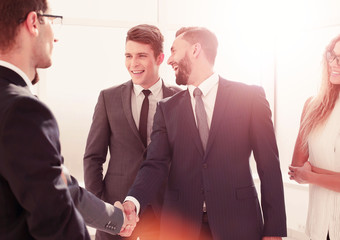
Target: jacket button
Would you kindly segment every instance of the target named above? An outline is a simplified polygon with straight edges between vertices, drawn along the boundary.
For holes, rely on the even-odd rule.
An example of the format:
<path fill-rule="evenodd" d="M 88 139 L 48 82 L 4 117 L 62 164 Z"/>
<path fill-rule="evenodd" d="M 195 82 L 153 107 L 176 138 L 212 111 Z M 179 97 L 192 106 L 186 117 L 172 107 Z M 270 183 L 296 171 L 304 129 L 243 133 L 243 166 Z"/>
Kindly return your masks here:
<path fill-rule="evenodd" d="M 207 169 L 208 168 L 208 164 L 206 163 L 204 163 L 203 166 L 204 169 Z"/>

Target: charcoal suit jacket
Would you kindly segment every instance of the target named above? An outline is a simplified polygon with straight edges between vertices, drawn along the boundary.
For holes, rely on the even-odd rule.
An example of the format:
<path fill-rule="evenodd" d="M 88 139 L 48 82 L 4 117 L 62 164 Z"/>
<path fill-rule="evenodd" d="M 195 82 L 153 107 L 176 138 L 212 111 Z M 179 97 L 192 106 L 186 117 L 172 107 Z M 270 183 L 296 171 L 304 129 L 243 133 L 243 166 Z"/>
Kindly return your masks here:
<path fill-rule="evenodd" d="M 8 240 L 17 239 L 90 239 L 84 220 L 90 225 L 104 230 L 114 234 L 118 233 L 123 223 L 123 217 L 122 212 L 103 202 L 84 189 L 80 188 L 76 180 L 68 175 L 68 188 L 61 178 L 63 158 L 60 153 L 59 131 L 56 120 L 47 106 L 36 98 L 29 90 L 27 85 L 20 75 L 8 68 L 0 66 L 0 239 Z M 79 213 L 84 214 L 84 219 Z"/>
<path fill-rule="evenodd" d="M 168 180 L 165 192 L 161 223 L 161 239 L 198 239 L 202 222 L 202 208 L 204 200 L 207 208 L 208 221 L 214 240 L 259 240 L 264 236 L 286 236 L 286 220 L 283 187 L 277 146 L 269 106 L 262 88 L 230 81 L 220 78 L 206 150 L 204 152 L 197 127 L 195 121 L 189 91 L 183 91 L 170 98 L 160 102 L 156 111 L 151 139 L 147 155 L 128 194 L 139 201 L 142 209 L 155 195 L 163 179 Z M 255 158 L 258 175 L 260 179 L 261 195 L 260 202 L 254 183 L 249 161 L 252 151 Z"/>

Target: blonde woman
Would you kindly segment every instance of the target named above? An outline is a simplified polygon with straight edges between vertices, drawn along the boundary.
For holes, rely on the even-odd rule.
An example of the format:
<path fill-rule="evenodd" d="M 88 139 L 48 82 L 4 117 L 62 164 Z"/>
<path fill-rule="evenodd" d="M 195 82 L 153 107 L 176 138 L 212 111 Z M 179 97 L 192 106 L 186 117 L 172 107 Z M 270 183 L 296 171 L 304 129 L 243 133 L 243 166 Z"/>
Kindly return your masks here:
<path fill-rule="evenodd" d="M 305 104 L 302 115 L 300 128 L 296 142 L 291 166 L 289 172 L 290 178 L 301 184 L 309 184 L 309 204 L 306 231 L 307 235 L 313 240 L 340 240 L 340 102 L 339 98 L 340 84 L 340 35 L 331 41 L 326 50 L 323 57 L 323 67 L 322 82 L 320 90 L 316 97 L 308 99 Z"/>

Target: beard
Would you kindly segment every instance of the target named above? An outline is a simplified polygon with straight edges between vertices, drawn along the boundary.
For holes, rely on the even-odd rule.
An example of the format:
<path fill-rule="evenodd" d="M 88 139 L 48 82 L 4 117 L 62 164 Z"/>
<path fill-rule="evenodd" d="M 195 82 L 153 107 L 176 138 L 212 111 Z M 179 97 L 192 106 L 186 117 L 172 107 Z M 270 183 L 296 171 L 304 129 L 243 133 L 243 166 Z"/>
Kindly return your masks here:
<path fill-rule="evenodd" d="M 191 73 L 191 64 L 189 58 L 186 53 L 186 55 L 183 59 L 179 61 L 178 66 L 178 72 L 176 76 L 176 83 L 179 85 L 187 85 L 189 77 Z"/>

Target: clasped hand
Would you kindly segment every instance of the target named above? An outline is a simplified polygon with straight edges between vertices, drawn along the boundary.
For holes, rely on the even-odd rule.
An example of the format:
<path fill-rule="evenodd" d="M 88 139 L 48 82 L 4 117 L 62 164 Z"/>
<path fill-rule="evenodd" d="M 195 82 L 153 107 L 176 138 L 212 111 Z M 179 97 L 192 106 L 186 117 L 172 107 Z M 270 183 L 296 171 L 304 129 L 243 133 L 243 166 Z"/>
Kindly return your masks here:
<path fill-rule="evenodd" d="M 287 173 L 290 175 L 290 179 L 293 180 L 294 180 L 300 184 L 305 184 L 309 183 L 309 176 L 312 171 L 312 167 L 308 160 L 307 162 L 305 162 L 303 166 L 299 167 L 289 166 L 289 170 L 291 170 Z"/>
<path fill-rule="evenodd" d="M 123 211 L 124 217 L 124 221 L 123 225 L 119 234 L 120 236 L 127 237 L 131 236 L 132 233 L 136 225 L 139 220 L 139 218 L 136 213 L 135 206 L 131 201 L 127 201 L 122 204 L 118 201 L 116 202 L 115 202 L 114 206 L 119 208 Z"/>

